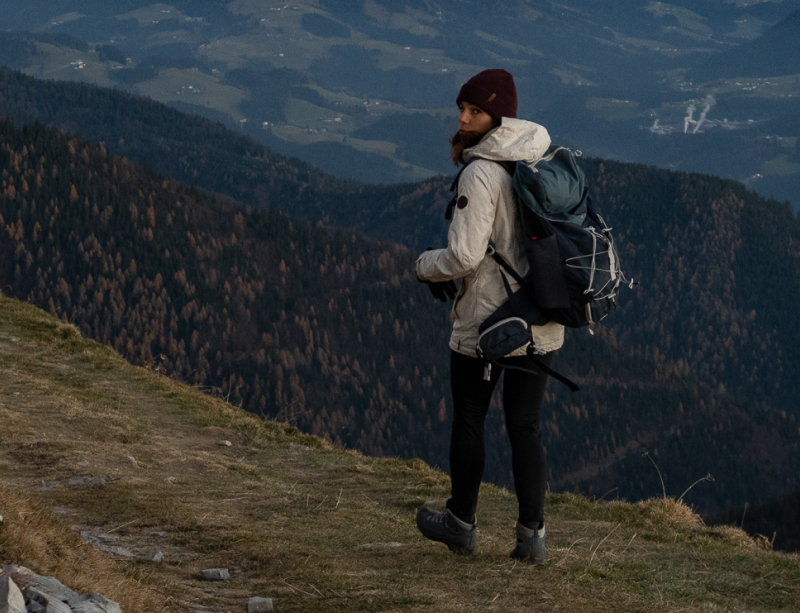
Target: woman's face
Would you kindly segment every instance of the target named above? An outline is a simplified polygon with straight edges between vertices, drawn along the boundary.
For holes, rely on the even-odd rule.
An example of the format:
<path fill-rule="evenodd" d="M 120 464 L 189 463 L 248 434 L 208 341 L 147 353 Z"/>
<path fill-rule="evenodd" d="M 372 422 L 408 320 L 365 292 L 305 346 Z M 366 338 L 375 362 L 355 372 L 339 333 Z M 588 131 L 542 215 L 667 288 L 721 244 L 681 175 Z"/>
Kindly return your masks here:
<path fill-rule="evenodd" d="M 494 127 L 493 117 L 472 103 L 462 101 L 459 105 L 459 132 L 462 137 L 473 137 L 482 136 L 487 132 Z"/>

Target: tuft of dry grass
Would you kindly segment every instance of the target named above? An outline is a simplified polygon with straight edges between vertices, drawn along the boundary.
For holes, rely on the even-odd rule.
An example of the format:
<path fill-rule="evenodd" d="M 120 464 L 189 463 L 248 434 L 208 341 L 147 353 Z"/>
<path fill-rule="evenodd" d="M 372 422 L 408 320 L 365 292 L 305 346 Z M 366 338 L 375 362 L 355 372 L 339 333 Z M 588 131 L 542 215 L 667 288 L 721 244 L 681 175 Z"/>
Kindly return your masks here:
<path fill-rule="evenodd" d="M 658 497 L 635 503 L 635 507 L 639 512 L 645 525 L 658 530 L 666 530 L 690 533 L 700 530 L 703 525 L 702 519 L 683 502 L 670 498 Z"/>

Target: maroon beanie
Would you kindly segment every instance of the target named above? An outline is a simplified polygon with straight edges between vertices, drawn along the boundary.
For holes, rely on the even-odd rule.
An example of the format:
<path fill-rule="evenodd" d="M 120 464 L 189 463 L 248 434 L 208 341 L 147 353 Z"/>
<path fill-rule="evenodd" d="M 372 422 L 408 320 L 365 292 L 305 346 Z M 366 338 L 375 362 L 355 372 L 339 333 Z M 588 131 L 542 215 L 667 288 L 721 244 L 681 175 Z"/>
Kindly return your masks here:
<path fill-rule="evenodd" d="M 466 102 L 473 104 L 495 118 L 509 117 L 516 118 L 518 102 L 516 89 L 513 77 L 510 73 L 502 69 L 487 69 L 475 75 L 463 84 L 457 98 L 457 103 Z"/>

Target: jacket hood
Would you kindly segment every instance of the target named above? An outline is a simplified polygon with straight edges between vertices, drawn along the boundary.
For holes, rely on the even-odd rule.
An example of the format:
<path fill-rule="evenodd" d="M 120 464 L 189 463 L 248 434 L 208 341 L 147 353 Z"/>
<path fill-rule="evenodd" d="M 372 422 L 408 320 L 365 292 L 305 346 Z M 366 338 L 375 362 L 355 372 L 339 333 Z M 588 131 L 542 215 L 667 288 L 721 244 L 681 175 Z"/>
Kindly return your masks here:
<path fill-rule="evenodd" d="M 476 146 L 464 150 L 463 158 L 466 163 L 473 157 L 495 161 L 522 161 L 535 162 L 544 155 L 551 143 L 550 135 L 543 126 L 529 121 L 504 117 L 500 126 L 488 132 Z"/>

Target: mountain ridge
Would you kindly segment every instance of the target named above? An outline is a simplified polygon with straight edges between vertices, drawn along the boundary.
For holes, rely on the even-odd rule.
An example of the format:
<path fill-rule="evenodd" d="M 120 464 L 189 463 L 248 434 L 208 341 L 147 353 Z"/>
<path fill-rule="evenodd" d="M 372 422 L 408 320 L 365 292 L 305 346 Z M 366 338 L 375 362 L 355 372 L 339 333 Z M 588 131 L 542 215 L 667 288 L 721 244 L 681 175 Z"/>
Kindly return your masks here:
<path fill-rule="evenodd" d="M 690 71 L 691 78 L 698 80 L 716 80 L 724 78 L 745 77 L 774 77 L 797 74 L 800 69 L 800 45 L 797 41 L 800 37 L 800 9 L 790 15 L 757 38 L 711 59 Z"/>

